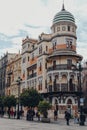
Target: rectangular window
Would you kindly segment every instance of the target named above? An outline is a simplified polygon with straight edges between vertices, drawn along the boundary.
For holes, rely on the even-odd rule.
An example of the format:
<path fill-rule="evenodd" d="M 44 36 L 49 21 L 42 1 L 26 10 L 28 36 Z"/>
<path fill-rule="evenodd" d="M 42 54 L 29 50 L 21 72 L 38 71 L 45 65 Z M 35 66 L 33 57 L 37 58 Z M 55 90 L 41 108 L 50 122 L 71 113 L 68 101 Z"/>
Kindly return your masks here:
<path fill-rule="evenodd" d="M 48 51 L 48 46 L 46 46 L 46 51 Z"/>
<path fill-rule="evenodd" d="M 39 79 L 39 81 L 38 90 L 42 90 L 42 79 Z"/>
<path fill-rule="evenodd" d="M 32 45 L 32 51 L 34 49 L 34 45 Z"/>
<path fill-rule="evenodd" d="M 29 55 L 28 57 L 28 62 L 29 60 Z"/>
<path fill-rule="evenodd" d="M 72 60 L 71 59 L 67 59 L 67 68 L 70 69 L 71 69 L 72 65 Z"/>
<path fill-rule="evenodd" d="M 32 53 L 32 60 L 34 60 L 34 53 Z"/>
<path fill-rule="evenodd" d="M 42 54 L 42 46 L 43 45 L 39 46 L 39 54 Z"/>
<path fill-rule="evenodd" d="M 53 50 L 57 49 L 56 48 L 56 42 L 53 42 Z"/>
<path fill-rule="evenodd" d="M 45 63 L 45 69 L 47 69 L 47 63 Z"/>
<path fill-rule="evenodd" d="M 57 68 L 56 67 L 56 61 L 53 61 L 53 69 Z"/>
<path fill-rule="evenodd" d="M 26 61 L 26 58 L 23 58 L 22 64 L 23 63 L 27 62 Z"/>
<path fill-rule="evenodd" d="M 72 47 L 73 39 L 66 38 L 66 47 L 69 49 L 73 48 Z"/>
<path fill-rule="evenodd" d="M 68 26 L 68 31 L 70 31 L 70 26 Z"/>
<path fill-rule="evenodd" d="M 42 65 L 40 61 L 40 72 L 42 69 Z"/>

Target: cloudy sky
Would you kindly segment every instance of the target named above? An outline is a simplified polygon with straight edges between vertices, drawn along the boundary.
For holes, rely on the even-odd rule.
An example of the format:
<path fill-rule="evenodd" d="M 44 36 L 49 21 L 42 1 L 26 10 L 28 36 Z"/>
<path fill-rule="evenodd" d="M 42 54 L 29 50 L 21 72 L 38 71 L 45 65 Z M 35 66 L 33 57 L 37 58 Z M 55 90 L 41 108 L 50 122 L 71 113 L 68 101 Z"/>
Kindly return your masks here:
<path fill-rule="evenodd" d="M 43 31 L 45 33 L 49 33 L 51 32 L 50 27 L 51 27 L 53 18 L 55 14 L 61 10 L 62 6 L 63 0 L 0 0 L 0 57 L 4 55 L 7 51 L 11 53 L 15 52 L 19 52 L 19 50 L 21 50 L 22 39 L 24 39 L 27 35 L 31 38 L 35 38 L 37 39 L 39 34 L 40 35 Z M 87 58 L 87 17 L 87 0 L 64 0 L 65 5 L 65 9 L 72 13 L 74 15 L 77 27 L 77 38 L 78 36 L 77 45 L 77 52 L 83 56 L 85 61 Z"/>

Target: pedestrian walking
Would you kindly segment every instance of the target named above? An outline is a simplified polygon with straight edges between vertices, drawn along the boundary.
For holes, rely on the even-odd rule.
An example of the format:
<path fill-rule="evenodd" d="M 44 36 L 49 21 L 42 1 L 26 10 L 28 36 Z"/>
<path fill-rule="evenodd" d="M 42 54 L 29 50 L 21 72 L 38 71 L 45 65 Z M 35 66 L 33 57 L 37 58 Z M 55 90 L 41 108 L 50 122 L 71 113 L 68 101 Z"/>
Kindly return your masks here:
<path fill-rule="evenodd" d="M 75 111 L 74 118 L 74 124 L 78 124 L 79 122 L 79 115 L 77 111 Z"/>
<path fill-rule="evenodd" d="M 40 120 L 40 113 L 41 112 L 37 111 L 36 116 L 38 119 L 39 122 Z"/>
<path fill-rule="evenodd" d="M 80 117 L 80 123 L 79 124 L 83 126 L 84 125 L 85 125 L 86 118 L 85 114 L 81 114 Z"/>
<path fill-rule="evenodd" d="M 16 116 L 16 110 L 14 110 L 14 120 Z"/>
<path fill-rule="evenodd" d="M 71 117 L 71 114 L 67 111 L 65 111 L 65 114 L 66 124 L 69 125 L 69 121 Z"/>
<path fill-rule="evenodd" d="M 56 108 L 54 111 L 54 120 L 57 121 L 58 115 L 58 110 Z"/>

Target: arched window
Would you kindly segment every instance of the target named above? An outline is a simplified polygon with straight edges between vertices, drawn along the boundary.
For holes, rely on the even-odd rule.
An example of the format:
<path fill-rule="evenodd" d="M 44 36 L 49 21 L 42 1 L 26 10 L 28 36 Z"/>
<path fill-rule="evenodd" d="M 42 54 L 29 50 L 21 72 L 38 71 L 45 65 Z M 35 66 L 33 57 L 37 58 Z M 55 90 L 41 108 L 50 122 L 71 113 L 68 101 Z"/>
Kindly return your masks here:
<path fill-rule="evenodd" d="M 72 104 L 72 100 L 70 99 L 68 99 L 67 104 Z"/>

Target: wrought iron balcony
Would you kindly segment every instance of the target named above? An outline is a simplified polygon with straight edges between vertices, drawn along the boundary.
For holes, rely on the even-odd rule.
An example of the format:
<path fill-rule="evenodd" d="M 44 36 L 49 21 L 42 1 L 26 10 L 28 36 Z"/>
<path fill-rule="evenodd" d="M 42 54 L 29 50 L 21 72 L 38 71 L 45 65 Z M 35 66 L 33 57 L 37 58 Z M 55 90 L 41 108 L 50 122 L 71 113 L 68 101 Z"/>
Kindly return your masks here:
<path fill-rule="evenodd" d="M 61 91 L 68 91 L 68 84 L 63 83 L 62 85 L 61 83 Z"/>
<path fill-rule="evenodd" d="M 71 87 L 70 85 L 68 89 L 68 84 L 67 83 L 63 83 L 61 84 L 57 84 L 49 85 L 48 88 L 48 92 L 77 92 L 79 90 L 75 89 L 75 84 L 71 84 L 73 85 Z"/>
<path fill-rule="evenodd" d="M 32 73 L 34 74 L 28 75 L 27 79 L 33 78 L 37 76 L 37 73 Z"/>
<path fill-rule="evenodd" d="M 47 71 L 58 70 L 72 70 L 72 65 L 65 64 L 62 64 L 53 66 L 47 68 Z"/>

